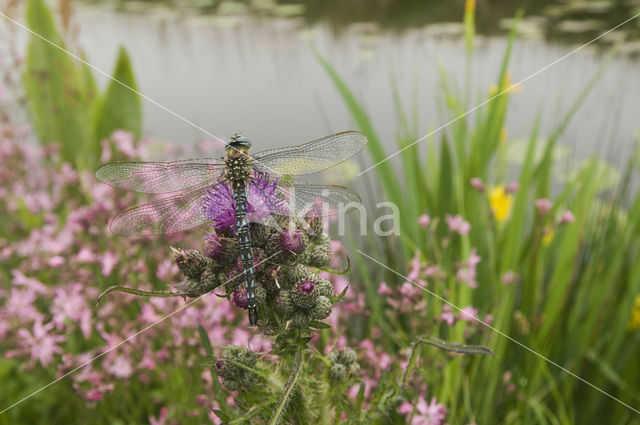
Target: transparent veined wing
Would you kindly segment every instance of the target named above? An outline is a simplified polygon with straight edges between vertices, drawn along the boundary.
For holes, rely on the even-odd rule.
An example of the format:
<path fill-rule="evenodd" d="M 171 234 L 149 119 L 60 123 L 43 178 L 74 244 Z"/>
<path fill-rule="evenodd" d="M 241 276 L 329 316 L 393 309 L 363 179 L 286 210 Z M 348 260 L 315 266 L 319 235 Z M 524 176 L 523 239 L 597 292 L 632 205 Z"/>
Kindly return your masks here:
<path fill-rule="evenodd" d="M 222 160 L 213 158 L 202 158 L 164 162 L 119 162 L 107 164 L 97 170 L 96 177 L 100 180 L 113 186 L 133 191 L 147 193 L 172 193 L 195 186 L 206 182 L 210 183 L 222 177 L 225 171 L 225 165 Z"/>
<path fill-rule="evenodd" d="M 281 175 L 302 175 L 311 174 L 325 170 L 349 158 L 364 148 L 368 142 L 365 135 L 356 131 L 346 131 L 331 135 L 297 146 L 262 151 L 253 156 L 254 166 L 258 169 L 269 173 Z"/>
<path fill-rule="evenodd" d="M 207 191 L 211 186 L 207 184 L 203 184 L 198 187 L 187 192 L 174 195 L 170 197 L 143 204 L 127 209 L 114 218 L 110 226 L 112 232 L 121 235 L 153 235 L 174 233 L 184 231 L 198 226 L 207 222 L 203 209 L 204 197 Z"/>
<path fill-rule="evenodd" d="M 277 182 L 277 178 L 271 177 L 272 186 L 266 186 L 263 181 L 254 178 L 249 183 L 247 201 L 252 210 L 267 210 L 271 215 L 296 217 L 301 218 L 334 216 L 345 212 L 356 204 L 361 202 L 360 197 L 352 190 L 346 187 L 337 185 L 301 182 Z"/>

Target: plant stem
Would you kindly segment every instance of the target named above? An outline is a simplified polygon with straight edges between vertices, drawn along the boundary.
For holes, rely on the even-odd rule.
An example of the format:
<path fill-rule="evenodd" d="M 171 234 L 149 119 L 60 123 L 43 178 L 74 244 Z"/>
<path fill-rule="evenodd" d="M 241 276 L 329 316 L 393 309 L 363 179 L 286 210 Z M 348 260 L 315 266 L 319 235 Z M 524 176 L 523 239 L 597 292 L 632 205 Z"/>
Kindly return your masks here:
<path fill-rule="evenodd" d="M 296 352 L 290 377 L 285 386 L 285 388 L 267 425 L 277 425 L 281 420 L 284 414 L 285 409 L 292 395 L 301 374 L 303 363 L 303 350 L 301 346 Z"/>

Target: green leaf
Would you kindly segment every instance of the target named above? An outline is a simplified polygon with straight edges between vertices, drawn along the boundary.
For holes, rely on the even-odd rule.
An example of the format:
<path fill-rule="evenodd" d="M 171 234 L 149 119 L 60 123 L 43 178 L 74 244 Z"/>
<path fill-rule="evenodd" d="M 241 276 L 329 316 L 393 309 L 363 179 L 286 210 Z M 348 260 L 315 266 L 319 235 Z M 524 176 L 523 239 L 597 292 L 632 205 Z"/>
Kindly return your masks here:
<path fill-rule="evenodd" d="M 435 337 L 428 336 L 420 338 L 419 342 L 434 346 L 440 349 L 445 351 L 449 351 L 458 353 L 471 354 L 475 354 L 494 355 L 494 352 L 489 348 L 484 346 L 476 345 L 467 345 L 449 342 Z"/>
<path fill-rule="evenodd" d="M 330 327 L 331 326 L 323 322 L 315 321 L 310 321 L 309 326 L 313 328 L 320 329 L 329 329 Z"/>
<path fill-rule="evenodd" d="M 94 99 L 86 88 L 90 87 L 81 69 L 77 67 L 68 53 L 62 50 L 65 46 L 57 30 L 51 13 L 43 0 L 28 0 L 26 8 L 26 19 L 29 29 L 38 35 L 31 35 L 27 49 L 26 64 L 23 76 L 23 81 L 31 121 L 40 142 L 44 144 L 58 142 L 61 146 L 61 155 L 64 160 L 73 163 L 79 168 L 92 167 L 98 156 L 88 157 L 84 156 L 86 146 L 91 144 L 91 112 Z"/>
<path fill-rule="evenodd" d="M 140 138 L 142 130 L 142 108 L 140 95 L 136 93 L 138 89 L 129 57 L 124 47 L 120 47 L 117 60 L 112 76 L 113 78 L 99 102 L 96 109 L 94 125 L 94 139 L 96 143 L 94 149 L 100 148 L 99 141 L 110 136 L 115 130 L 124 130 L 132 133 L 136 140 Z"/>

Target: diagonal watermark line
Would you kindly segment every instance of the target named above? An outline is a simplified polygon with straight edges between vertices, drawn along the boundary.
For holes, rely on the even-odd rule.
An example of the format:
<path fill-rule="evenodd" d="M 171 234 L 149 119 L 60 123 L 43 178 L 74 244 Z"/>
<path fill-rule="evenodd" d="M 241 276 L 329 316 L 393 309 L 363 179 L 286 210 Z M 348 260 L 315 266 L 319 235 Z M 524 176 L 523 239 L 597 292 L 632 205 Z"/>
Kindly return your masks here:
<path fill-rule="evenodd" d="M 621 400 L 598 387 L 545 356 L 541 354 L 503 332 L 487 323 L 474 315 L 465 312 L 466 315 L 471 317 L 479 323 L 497 333 L 547 362 L 558 368 L 608 397 L 619 403 L 636 413 L 640 415 L 640 411 Z M 464 310 L 422 285 L 412 280 L 358 249 L 357 252 L 386 269 L 400 277 L 452 307 L 461 312 Z"/>
<path fill-rule="evenodd" d="M 63 379 L 110 352 L 163 321 L 181 311 L 222 286 L 223 286 L 240 276 L 244 276 L 244 273 L 240 273 L 213 289 L 203 294 L 153 323 L 147 326 L 133 335 L 116 344 L 75 368 L 25 397 L 7 407 L 0 412 L 0 415 L 6 412 L 21 403 L 27 400 Z M 256 264 L 255 267 L 267 261 L 283 251 L 280 250 Z"/>
<path fill-rule="evenodd" d="M 226 144 L 223 139 L 216 136 L 210 132 L 172 109 L 167 107 L 150 97 L 144 94 L 125 83 L 115 78 L 108 73 L 95 66 L 56 43 L 50 40 L 38 33 L 32 30 L 25 25 L 0 12 L 0 16 L 56 48 L 67 54 L 78 61 L 86 65 L 95 71 L 104 76 L 117 83 L 170 114 L 216 140 L 220 141 Z"/>
<path fill-rule="evenodd" d="M 633 20 L 640 17 L 640 13 L 637 14 L 610 29 L 588 42 L 578 47 L 535 72 L 522 79 L 486 100 L 473 107 L 465 112 L 449 121 L 443 125 L 432 131 L 373 165 L 357 174 L 357 178 L 375 168 L 379 165 L 389 160 L 409 148 L 435 134 L 464 117 L 489 103 L 498 97 L 510 91 L 515 87 L 527 81 L 542 72 L 552 67 L 563 60 L 586 47 L 615 30 Z"/>

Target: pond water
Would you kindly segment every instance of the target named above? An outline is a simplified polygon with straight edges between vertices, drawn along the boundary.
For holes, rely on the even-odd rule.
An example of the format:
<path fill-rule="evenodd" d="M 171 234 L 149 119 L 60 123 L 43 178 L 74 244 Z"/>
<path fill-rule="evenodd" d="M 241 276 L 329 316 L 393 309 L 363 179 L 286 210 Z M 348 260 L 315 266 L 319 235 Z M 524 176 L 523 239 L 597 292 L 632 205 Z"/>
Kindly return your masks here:
<path fill-rule="evenodd" d="M 313 24 L 302 18 L 261 17 L 249 14 L 204 15 L 175 13 L 167 8 L 139 8 L 145 13 L 125 12 L 103 6 L 78 4 L 73 21 L 79 26 L 78 42 L 93 65 L 110 73 L 119 45 L 125 45 L 131 57 L 141 92 L 195 124 L 222 138 L 241 131 L 253 140 L 256 150 L 299 143 L 336 131 L 355 127 L 341 98 L 314 55 L 314 48 L 331 62 L 364 104 L 390 153 L 394 151 L 398 119 L 392 96 L 392 82 L 395 77 L 405 107 L 410 111 L 416 101 L 420 136 L 450 120 L 438 113 L 439 80 L 438 63 L 446 68 L 452 78 L 462 83 L 465 65 L 465 53 L 460 24 L 438 24 L 409 28 L 399 33 L 372 23 L 349 24 L 336 31 L 334 26 L 324 21 Z M 595 152 L 615 161 L 625 158 L 635 139 L 640 123 L 638 112 L 640 99 L 640 61 L 632 54 L 622 53 L 612 61 L 567 130 L 562 141 L 580 156 Z M 528 137 L 538 110 L 543 112 L 543 135 L 552 128 L 596 71 L 606 51 L 602 46 L 588 46 L 526 81 L 521 92 L 513 95 L 507 125 L 510 140 Z M 519 38 L 514 48 L 510 69 L 512 81 L 519 82 L 576 48 L 578 44 L 548 42 L 525 24 L 525 36 Z M 506 42 L 504 36 L 478 36 L 472 66 L 470 107 L 484 100 L 491 84 L 495 83 Z M 144 126 L 147 134 L 178 144 L 199 142 L 206 134 L 146 100 L 144 106 Z M 96 74 L 99 84 L 107 84 L 105 77 Z"/>

